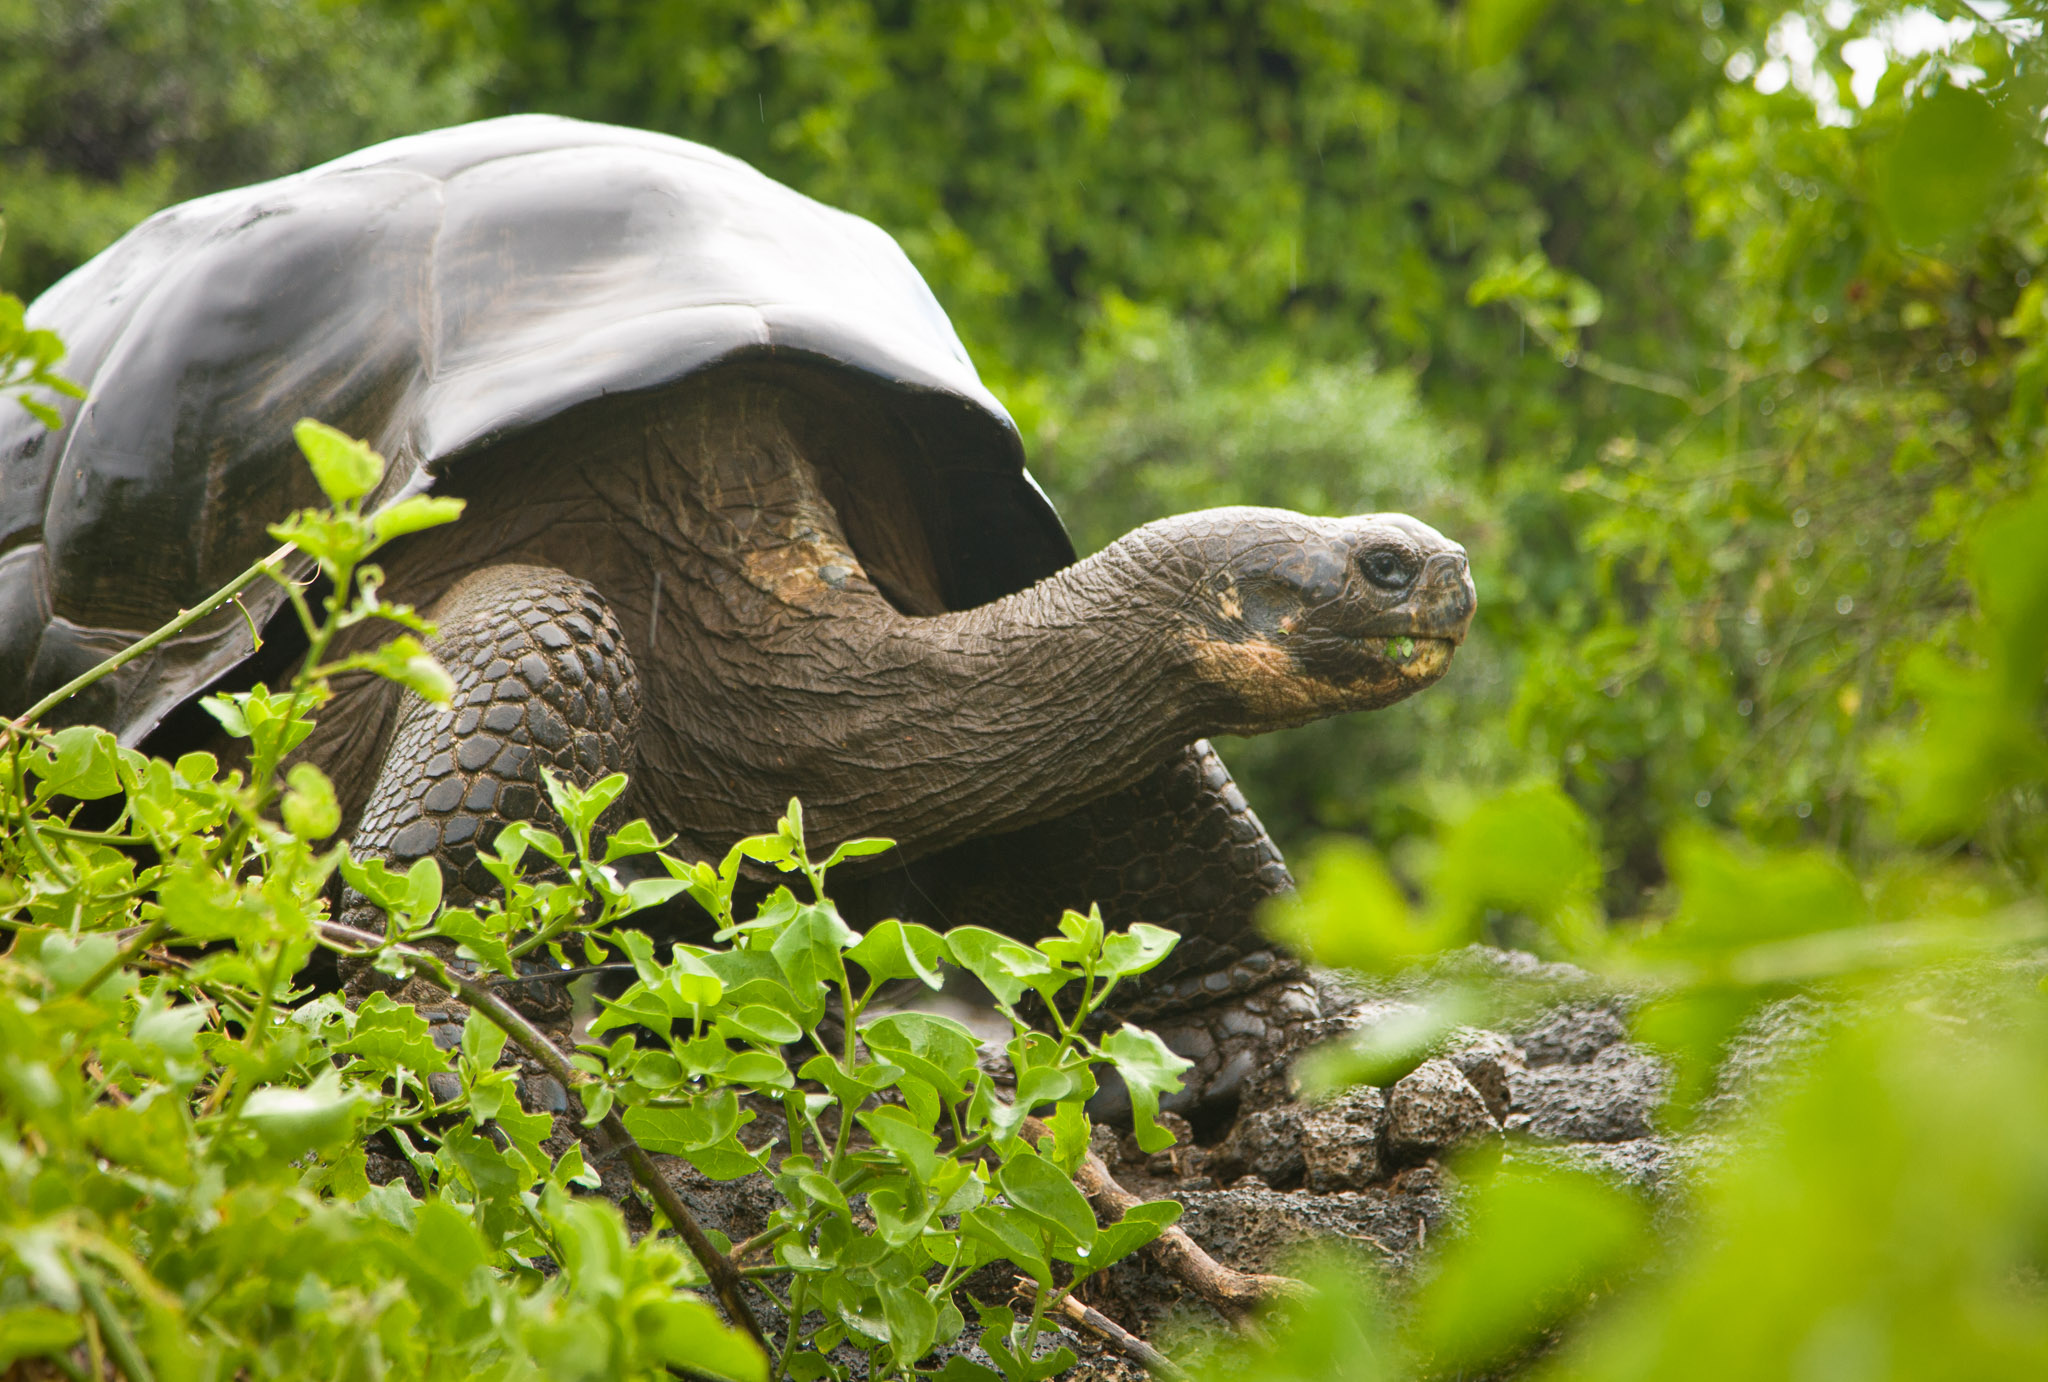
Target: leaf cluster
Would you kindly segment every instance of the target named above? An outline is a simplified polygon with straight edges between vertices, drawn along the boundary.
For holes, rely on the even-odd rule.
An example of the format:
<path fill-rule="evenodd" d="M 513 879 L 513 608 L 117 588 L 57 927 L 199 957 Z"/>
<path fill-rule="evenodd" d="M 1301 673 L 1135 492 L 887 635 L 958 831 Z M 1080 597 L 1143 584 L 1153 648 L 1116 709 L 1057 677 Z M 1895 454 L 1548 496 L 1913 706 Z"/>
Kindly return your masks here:
<path fill-rule="evenodd" d="M 168 762 L 125 747 L 93 725 L 43 732 L 27 717 L 0 730 L 0 922 L 12 935 L 0 971 L 0 1364 L 36 1357 L 64 1372 L 98 1376 L 105 1360 L 128 1376 L 588 1376 L 845 1377 L 845 1347 L 867 1353 L 867 1375 L 908 1375 L 967 1328 L 955 1288 L 990 1261 L 1009 1260 L 1041 1286 L 1032 1312 L 982 1308 L 982 1343 L 1009 1379 L 1034 1382 L 1071 1364 L 1071 1352 L 1041 1348 L 1047 1308 L 1172 1224 L 1178 1205 L 1145 1204 L 1104 1228 L 1070 1176 L 1090 1145 L 1084 1105 L 1109 1067 L 1131 1093 L 1147 1148 L 1172 1141 L 1152 1116 L 1187 1064 L 1133 1026 L 1097 1035 L 1091 1019 L 1120 983 L 1159 964 L 1177 938 L 1153 926 L 1109 933 L 1098 914 L 1071 914 L 1034 946 L 973 926 L 942 933 L 892 920 L 856 932 L 826 895 L 828 871 L 889 842 L 852 840 L 813 860 L 795 800 L 774 833 L 741 840 L 718 864 L 675 860 L 644 821 L 600 828 L 627 780 L 546 781 L 554 824 L 513 822 L 480 852 L 503 895 L 473 908 L 444 907 L 439 866 L 425 859 L 402 873 L 331 840 L 341 820 L 333 785 L 312 763 L 290 763 L 336 673 L 367 670 L 444 703 L 450 690 L 414 612 L 381 599 L 374 555 L 393 538 L 455 519 L 459 502 L 420 496 L 372 507 L 385 464 L 367 445 L 309 420 L 295 436 L 330 504 L 274 526 L 292 559 L 268 558 L 249 573 L 284 585 L 309 647 L 289 686 L 210 695 L 204 706 L 244 750 L 234 767 L 199 751 Z M 568 1077 L 582 1117 L 720 1180 L 764 1173 L 781 1206 L 748 1244 L 708 1238 L 719 1265 L 731 1257 L 784 1317 L 779 1344 L 748 1337 L 697 1293 L 716 1279 L 673 1238 L 630 1235 L 574 1133 L 534 1092 L 533 1060 Z M 582 963 L 633 971 L 565 1065 L 502 1001 L 483 1001 L 453 1028 L 376 992 L 354 1005 L 305 985 L 308 961 L 321 949 L 473 996 Z M 1004 1089 L 968 1028 L 880 1000 L 904 980 L 939 987 L 943 965 L 976 975 L 1012 1022 Z M 711 945 L 657 948 L 624 920 L 685 893 L 719 924 Z M 381 936 L 334 926 L 328 907 L 338 877 L 384 912 Z M 398 630 L 372 652 L 327 659 L 337 632 L 374 619 Z M 748 867 L 794 875 L 753 910 L 737 914 L 733 892 Z M 331 592 L 317 609 L 290 568 L 315 566 Z M 749 1132 L 760 1106 L 781 1112 L 780 1136 Z M 966 1382 L 988 1370 L 953 1356 L 940 1375 Z M 1019 1014 L 1028 995 L 1051 1016 L 1043 1032 Z M 1035 1111 L 1053 1132 L 1035 1147 L 1021 1133 Z"/>

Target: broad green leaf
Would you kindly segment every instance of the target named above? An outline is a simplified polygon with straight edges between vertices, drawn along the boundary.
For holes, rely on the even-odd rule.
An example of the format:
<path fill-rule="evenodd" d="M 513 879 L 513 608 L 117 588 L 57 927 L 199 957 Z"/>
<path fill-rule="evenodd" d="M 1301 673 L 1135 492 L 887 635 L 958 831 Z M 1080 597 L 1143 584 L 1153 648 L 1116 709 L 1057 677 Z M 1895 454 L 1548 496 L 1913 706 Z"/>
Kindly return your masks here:
<path fill-rule="evenodd" d="M 752 1050 L 734 1054 L 719 1075 L 720 1080 L 761 1090 L 786 1091 L 793 1087 L 794 1079 L 783 1056 L 768 1051 Z"/>
<path fill-rule="evenodd" d="M 551 769 L 542 768 L 543 781 L 551 801 L 567 827 L 572 838 L 586 838 L 594 828 L 598 819 L 625 789 L 628 780 L 623 773 L 612 773 L 582 788 L 557 776 Z"/>
<path fill-rule="evenodd" d="M 828 870 L 849 858 L 870 856 L 885 852 L 895 846 L 894 840 L 876 838 L 864 838 L 845 842 L 836 847 L 822 867 Z"/>
<path fill-rule="evenodd" d="M 480 1070 L 489 1070 L 495 1067 L 507 1043 L 507 1034 L 494 1021 L 472 1014 L 464 1023 L 460 1046 L 463 1055 Z"/>
<path fill-rule="evenodd" d="M 362 1097 L 353 1090 L 342 1090 L 339 1073 L 329 1068 L 311 1085 L 301 1088 L 274 1086 L 254 1090 L 240 1108 L 240 1120 L 254 1130 L 276 1157 L 292 1161 L 310 1151 L 332 1146 L 351 1136 L 364 1107 Z"/>
<path fill-rule="evenodd" d="M 103 934 L 89 934 L 74 938 L 53 932 L 43 935 L 36 951 L 38 965 L 56 992 L 67 995 L 99 972 L 120 952 L 121 944 L 115 936 Z M 116 972 L 103 982 L 100 993 L 109 993 L 128 976 Z"/>
<path fill-rule="evenodd" d="M 1413 1334 L 1418 1347 L 1441 1368 L 1478 1370 L 1510 1355 L 1611 1278 L 1630 1267 L 1649 1245 L 1645 1208 L 1633 1196 L 1597 1175 L 1554 1170 L 1540 1175 L 1504 1174 L 1479 1188 L 1470 1206 L 1467 1227 L 1441 1252 L 1416 1301 Z"/>
<path fill-rule="evenodd" d="M 914 1124 L 906 1110 L 886 1105 L 857 1114 L 857 1122 L 868 1131 L 875 1143 L 900 1157 L 921 1180 L 929 1181 L 936 1175 L 940 1162 L 937 1152 L 938 1138 L 931 1132 Z"/>
<path fill-rule="evenodd" d="M 649 1150 L 684 1156 L 730 1139 L 753 1115 L 742 1114 L 732 1090 L 719 1090 L 684 1108 L 633 1107 L 621 1116 L 629 1131 Z"/>
<path fill-rule="evenodd" d="M 938 932 L 919 924 L 889 919 L 878 923 L 856 944 L 845 952 L 845 958 L 859 965 L 874 983 L 915 977 L 936 992 L 944 982 L 936 967 L 947 957 L 946 943 Z"/>
<path fill-rule="evenodd" d="M 846 1073 L 833 1056 L 819 1054 L 809 1059 L 798 1071 L 800 1077 L 824 1084 L 834 1097 L 856 1107 L 875 1093 L 889 1086 L 905 1073 L 900 1067 L 888 1064 L 857 1065 L 852 1074 Z"/>
<path fill-rule="evenodd" d="M 614 999 L 598 997 L 604 1008 L 590 1023 L 590 1034 L 598 1037 L 625 1027 L 640 1026 L 660 1036 L 666 1036 L 676 1024 L 676 1010 L 657 993 L 650 993 L 645 986 L 638 983 Z"/>
<path fill-rule="evenodd" d="M 1127 931 L 1108 934 L 1102 938 L 1099 972 L 1125 979 L 1146 972 L 1165 960 L 1181 938 L 1175 932 L 1145 923 L 1134 923 Z"/>
<path fill-rule="evenodd" d="M 29 758 L 28 765 L 40 780 L 39 796 L 59 795 L 80 800 L 96 800 L 120 791 L 119 746 L 113 735 L 93 725 L 67 726 L 51 736 L 45 747 Z"/>
<path fill-rule="evenodd" d="M 947 946 L 957 963 L 975 976 L 1002 1003 L 1013 1006 L 1028 988 L 997 955 L 1003 948 L 1020 949 L 1011 938 L 981 927 L 963 926 L 944 933 Z"/>
<path fill-rule="evenodd" d="M 617 914 L 622 917 L 659 905 L 686 891 L 689 885 L 684 880 L 645 878 L 631 881 L 626 888 L 626 904 Z"/>
<path fill-rule="evenodd" d="M 437 913 L 434 923 L 435 932 L 458 943 L 458 956 L 469 958 L 501 975 L 512 976 L 514 972 L 506 937 L 469 909 L 450 908 Z"/>
<path fill-rule="evenodd" d="M 335 505 L 344 505 L 360 499 L 374 489 L 384 475 L 385 459 L 365 443 L 314 419 L 305 418 L 294 424 L 293 435 L 323 492 Z"/>
<path fill-rule="evenodd" d="M 1476 936 L 1488 909 L 1525 915 L 1542 927 L 1554 943 L 1574 952 L 1594 948 L 1603 937 L 1598 901 L 1600 864 L 1583 811 L 1554 785 L 1541 782 L 1502 791 L 1484 799 L 1443 837 L 1434 876 L 1435 917 L 1430 929 L 1442 937 Z"/>
<path fill-rule="evenodd" d="M 960 1231 L 964 1244 L 971 1243 L 976 1247 L 975 1257 L 979 1263 L 1003 1257 L 1027 1273 L 1043 1287 L 1050 1284 L 1051 1274 L 1044 1238 L 1049 1229 L 1041 1228 L 1034 1218 L 1014 1213 L 996 1205 L 986 1205 L 965 1212 L 960 1217 Z"/>
<path fill-rule="evenodd" d="M 759 1004 L 747 1004 L 734 1011 L 721 1013 L 716 1021 L 722 1030 L 729 1030 L 743 1039 L 774 1045 L 781 1045 L 796 1041 L 802 1036 L 802 1029 L 789 1017 L 773 1008 Z"/>
<path fill-rule="evenodd" d="M 1261 914 L 1262 927 L 1291 950 L 1310 955 L 1323 964 L 1374 972 L 1393 971 L 1465 940 L 1468 918 L 1456 915 L 1418 920 L 1405 895 L 1375 853 L 1358 842 L 1340 839 L 1324 843 L 1311 857 L 1298 890 L 1280 895 L 1266 904 Z"/>
<path fill-rule="evenodd" d="M 61 1311 L 38 1305 L 18 1305 L 0 1309 L 0 1366 L 10 1365 L 21 1359 L 41 1357 L 67 1350 L 81 1338 L 83 1333 L 82 1319 L 78 1311 Z"/>
<path fill-rule="evenodd" d="M 1867 904 L 1855 879 L 1840 862 L 1818 850 L 1765 851 L 1736 844 L 1700 831 L 1684 831 L 1666 842 L 1665 857 L 1680 899 L 1676 915 L 1646 946 L 1647 953 L 1714 954 L 1735 946 L 1775 941 L 1855 925 L 1868 919 Z"/>
<path fill-rule="evenodd" d="M 938 1320 L 936 1309 L 922 1292 L 909 1286 L 884 1283 L 879 1290 L 885 1317 L 888 1323 L 893 1354 L 900 1365 L 906 1366 L 921 1358 L 930 1350 L 937 1334 Z"/>
<path fill-rule="evenodd" d="M 741 1330 L 727 1324 L 707 1302 L 686 1294 L 639 1305 L 632 1319 L 652 1357 L 676 1369 L 729 1382 L 768 1382 L 767 1362 L 758 1345 Z"/>
<path fill-rule="evenodd" d="M 1141 1149 L 1149 1153 L 1159 1151 L 1173 1144 L 1173 1135 L 1156 1122 L 1160 1096 L 1182 1089 L 1181 1075 L 1193 1064 L 1169 1050 L 1157 1035 L 1127 1023 L 1100 1042 L 1101 1051 L 1110 1058 L 1129 1091 L 1134 1117 L 1134 1132 Z"/>
<path fill-rule="evenodd" d="M 859 940 L 857 934 L 841 920 L 836 910 L 828 905 L 800 905 L 787 925 L 775 939 L 770 950 L 795 993 L 806 994 L 824 984 L 841 982 L 844 978 L 842 951 Z"/>
<path fill-rule="evenodd" d="M 378 543 L 387 543 L 400 536 L 453 522 L 462 514 L 466 501 L 458 498 L 422 495 L 416 495 L 401 500 L 380 510 L 371 517 L 372 530 Z"/>
<path fill-rule="evenodd" d="M 1100 1230 L 1096 1244 L 1087 1261 L 1088 1271 L 1100 1271 L 1135 1252 L 1155 1240 L 1181 1217 L 1184 1208 L 1176 1201 L 1161 1200 L 1131 1206 L 1117 1223 L 1105 1226 Z"/>
<path fill-rule="evenodd" d="M 1004 1161 L 996 1176 L 1006 1200 L 1052 1227 L 1060 1241 L 1074 1245 L 1084 1253 L 1096 1242 L 1097 1226 L 1092 1208 L 1069 1176 L 1056 1165 L 1033 1152 L 1021 1148 Z"/>
<path fill-rule="evenodd" d="M 289 787 L 281 802 L 280 813 L 285 826 L 302 840 L 313 842 L 326 839 L 340 827 L 341 814 L 331 781 L 316 765 L 307 761 L 293 764 L 287 776 Z"/>
<path fill-rule="evenodd" d="M 388 1076 L 403 1067 L 422 1074 L 450 1069 L 450 1056 L 433 1043 L 426 1020 L 411 1005 L 396 1003 L 383 993 L 373 993 L 358 1008 L 352 1037 L 333 1048 L 339 1053 L 356 1055 L 368 1067 Z"/>
<path fill-rule="evenodd" d="M 602 857 L 604 862 L 611 862 L 620 858 L 632 857 L 659 850 L 672 842 L 673 836 L 666 840 L 657 836 L 646 820 L 636 819 L 607 835 L 605 852 Z M 679 877 L 675 880 L 688 886 L 688 879 Z"/>
<path fill-rule="evenodd" d="M 861 1027 L 861 1036 L 876 1056 L 882 1056 L 928 1084 L 951 1102 L 965 1096 L 967 1082 L 977 1068 L 979 1047 L 974 1035 L 957 1021 L 938 1015 L 907 1011 L 887 1015 Z"/>

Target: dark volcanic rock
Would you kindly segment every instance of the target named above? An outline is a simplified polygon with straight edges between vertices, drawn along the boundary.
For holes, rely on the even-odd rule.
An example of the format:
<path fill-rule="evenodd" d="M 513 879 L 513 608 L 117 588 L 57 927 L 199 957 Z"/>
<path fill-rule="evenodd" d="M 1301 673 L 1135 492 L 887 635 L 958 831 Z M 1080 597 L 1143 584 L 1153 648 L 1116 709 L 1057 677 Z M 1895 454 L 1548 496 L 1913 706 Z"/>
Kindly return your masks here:
<path fill-rule="evenodd" d="M 1448 1057 L 1481 1095 L 1489 1112 L 1497 1122 L 1505 1120 L 1510 1111 L 1512 1099 L 1512 1076 L 1526 1067 L 1523 1050 L 1499 1033 L 1474 1029 L 1460 1034 Z"/>
<path fill-rule="evenodd" d="M 1363 1245 L 1387 1265 L 1406 1266 L 1432 1233 L 1440 1232 L 1453 1212 L 1451 1194 L 1455 1179 L 1440 1167 L 1430 1164 L 1409 1169 L 1382 1185 L 1327 1194 L 1249 1187 L 1187 1194 L 1182 1226 L 1217 1258 L 1242 1270 L 1267 1271 L 1282 1268 L 1301 1247 L 1321 1241 Z"/>
<path fill-rule="evenodd" d="M 1386 1100 L 1380 1089 L 1364 1085 L 1307 1110 L 1303 1119 L 1301 1152 L 1307 1189 L 1320 1193 L 1364 1189 L 1385 1176 L 1387 1158 L 1385 1154 Z"/>
<path fill-rule="evenodd" d="M 1543 1140 L 1610 1143 L 1650 1137 L 1654 1131 L 1654 1113 L 1668 1089 L 1669 1075 L 1662 1064 L 1631 1043 L 1605 1045 L 1585 1064 L 1548 1064 L 1517 1073 L 1511 1078 L 1512 1104 L 1507 1130 Z"/>
<path fill-rule="evenodd" d="M 1513 1154 L 1516 1162 L 1540 1166 L 1557 1166 L 1606 1174 L 1632 1187 L 1654 1192 L 1664 1189 L 1679 1168 L 1680 1157 L 1670 1144 L 1652 1136 L 1610 1143 L 1539 1144 L 1521 1147 Z"/>
<path fill-rule="evenodd" d="M 1590 1061 L 1603 1049 L 1626 1038 L 1626 1029 L 1620 1017 L 1608 1007 L 1568 1007 L 1550 1014 L 1538 1025 L 1519 1034 L 1515 1039 L 1523 1051 L 1527 1066 L 1536 1067 L 1558 1064 L 1583 1064 Z"/>
<path fill-rule="evenodd" d="M 1498 1135 L 1499 1128 L 1484 1098 L 1456 1065 L 1445 1059 L 1426 1061 L 1395 1084 L 1387 1096 L 1386 1147 L 1398 1159 L 1415 1160 Z"/>

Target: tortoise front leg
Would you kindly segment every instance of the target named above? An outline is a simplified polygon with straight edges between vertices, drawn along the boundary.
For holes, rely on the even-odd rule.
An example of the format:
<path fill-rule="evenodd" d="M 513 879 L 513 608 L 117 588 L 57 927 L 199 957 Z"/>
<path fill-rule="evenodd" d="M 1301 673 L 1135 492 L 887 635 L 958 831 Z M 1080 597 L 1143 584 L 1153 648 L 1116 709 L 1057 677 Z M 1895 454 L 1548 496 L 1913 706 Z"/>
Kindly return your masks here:
<path fill-rule="evenodd" d="M 501 564 L 479 570 L 460 581 L 426 612 L 438 629 L 430 647 L 455 682 L 455 697 L 444 708 L 407 692 L 350 847 L 359 858 L 383 857 L 398 871 L 425 857 L 439 862 L 449 905 L 469 906 L 497 886 L 476 855 L 509 820 L 527 820 L 560 828 L 541 779 L 543 767 L 580 787 L 627 766 L 641 700 L 637 671 L 608 607 L 591 585 L 552 568 Z M 342 895 L 342 919 L 349 925 L 381 930 L 381 918 L 365 898 L 351 888 Z M 567 1004 L 557 985 L 523 985 L 544 1010 Z M 351 987 L 360 988 L 371 976 L 351 973 Z"/>

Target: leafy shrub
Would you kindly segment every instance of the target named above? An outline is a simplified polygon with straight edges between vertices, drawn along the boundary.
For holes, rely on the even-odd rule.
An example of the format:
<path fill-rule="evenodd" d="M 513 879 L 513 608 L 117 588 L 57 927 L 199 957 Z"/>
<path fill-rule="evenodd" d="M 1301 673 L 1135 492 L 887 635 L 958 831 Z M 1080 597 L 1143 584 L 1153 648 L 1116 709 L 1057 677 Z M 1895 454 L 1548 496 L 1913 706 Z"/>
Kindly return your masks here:
<path fill-rule="evenodd" d="M 1612 1181 L 1517 1152 L 1495 1167 L 1470 1166 L 1469 1217 L 1398 1298 L 1350 1267 L 1322 1268 L 1319 1296 L 1265 1345 L 1213 1342 L 1199 1372 L 1215 1378 L 1435 1378 L 1494 1368 L 1554 1378 L 2021 1377 L 2048 1370 L 2048 1115 L 2037 1095 L 2048 1075 L 2048 912 L 2033 881 L 2043 856 L 2016 870 L 1948 850 L 2012 797 L 2048 786 L 2048 557 L 2048 484 L 1996 510 L 1964 546 L 1979 605 L 1957 656 L 1926 648 L 1912 662 L 1922 721 L 1874 754 L 1873 777 L 1889 784 L 1890 828 L 1936 848 L 1895 852 L 1859 874 L 1826 850 L 1759 847 L 1691 829 L 1666 839 L 1671 896 L 1653 915 L 1611 921 L 1601 912 L 1599 856 L 1585 815 L 1552 785 L 1527 786 L 1489 798 L 1434 842 L 1425 904 L 1412 903 L 1375 856 L 1352 845 L 1325 852 L 1274 919 L 1283 934 L 1329 961 L 1379 973 L 1402 969 L 1501 930 L 1637 995 L 1632 1034 L 1670 1060 L 1676 1079 L 1668 1127 L 1688 1151 L 1667 1218 L 1653 1234 L 1650 1205 Z M 1515 992 L 1448 984 L 1425 1014 L 1313 1052 L 1302 1068 L 1310 1083 L 1385 1082 L 1421 1060 L 1457 1026 L 1514 1010 Z M 1731 1080 L 1722 1063 L 1746 1048 L 1776 1060 Z"/>
<path fill-rule="evenodd" d="M 1150 1203 L 1103 1228 L 1069 1175 L 1087 1150 L 1095 1069 L 1113 1064 L 1131 1091 L 1146 1146 L 1171 1141 L 1150 1116 L 1185 1064 L 1134 1027 L 1095 1039 L 1083 1028 L 1120 982 L 1159 963 L 1176 938 L 1154 927 L 1107 934 L 1099 916 L 1071 914 L 1035 947 L 972 926 L 941 933 L 891 920 L 857 933 L 825 895 L 831 867 L 887 843 L 856 840 L 813 862 L 795 801 L 776 832 L 742 841 L 717 865 L 672 860 L 645 822 L 596 829 L 626 779 L 546 784 L 562 830 L 514 822 L 483 853 L 503 903 L 445 909 L 437 864 L 397 872 L 329 841 L 341 819 L 331 783 L 310 763 L 286 765 L 339 671 L 367 668 L 442 702 L 450 693 L 414 612 L 381 599 L 368 561 L 386 541 L 455 518 L 459 502 L 420 496 L 365 513 L 383 460 L 361 444 L 309 421 L 297 436 L 331 504 L 273 527 L 284 546 L 208 603 L 310 558 L 334 590 L 317 612 L 288 584 L 310 648 L 290 685 L 214 695 L 204 705 L 246 749 L 245 769 L 196 751 L 169 763 L 121 746 L 102 728 L 36 729 L 62 691 L 0 731 L 0 923 L 12 934 L 0 975 L 0 1364 L 35 1357 L 65 1374 L 130 1376 L 657 1376 L 677 1367 L 738 1382 L 845 1375 L 840 1345 L 867 1354 L 870 1375 L 905 1375 L 967 1327 L 953 1293 L 968 1272 L 1006 1258 L 1040 1284 L 1032 1313 L 984 1308 L 982 1344 L 1006 1377 L 1033 1382 L 1072 1363 L 1068 1351 L 1038 1355 L 1045 1312 L 1076 1284 L 1158 1236 L 1179 1207 Z M 587 964 L 622 955 L 635 976 L 568 1061 L 499 996 L 525 957 L 573 951 Z M 1001 1098 L 967 1028 L 914 1011 L 863 1019 L 883 985 L 936 978 L 943 963 L 976 973 L 1011 1019 L 1015 1101 Z M 557 1072 L 632 1167 L 656 1219 L 685 1237 L 630 1236 L 576 1140 L 520 1100 L 517 1055 Z M 646 1158 L 669 1152 L 717 1180 L 768 1171 L 781 1204 L 765 1231 L 739 1247 L 700 1230 Z M 470 1005 L 458 1048 L 443 1050 L 418 1011 L 375 993 L 355 1007 L 300 982 L 309 959 L 324 946 L 398 977 L 418 972 Z M 620 922 L 686 892 L 719 924 L 711 946 L 657 946 Z M 735 913 L 732 891 L 748 863 L 800 876 L 808 898 L 779 886 L 751 917 Z M 336 873 L 386 911 L 383 933 L 358 932 L 328 920 Z M 377 652 L 326 661 L 334 631 L 373 618 L 400 628 Z M 783 1318 L 781 1338 L 751 1337 L 734 1264 Z M 368 1180 L 370 1145 L 396 1148 L 416 1184 Z M 783 1139 L 749 1136 L 747 1100 L 781 1107 Z M 653 853 L 668 875 L 624 882 L 615 864 Z M 1053 1030 L 1033 1030 L 1015 1010 L 1028 993 L 1042 1002 Z M 1031 1111 L 1050 1110 L 1039 1145 L 1022 1136 Z M 993 1373 L 954 1357 L 953 1382 Z"/>

